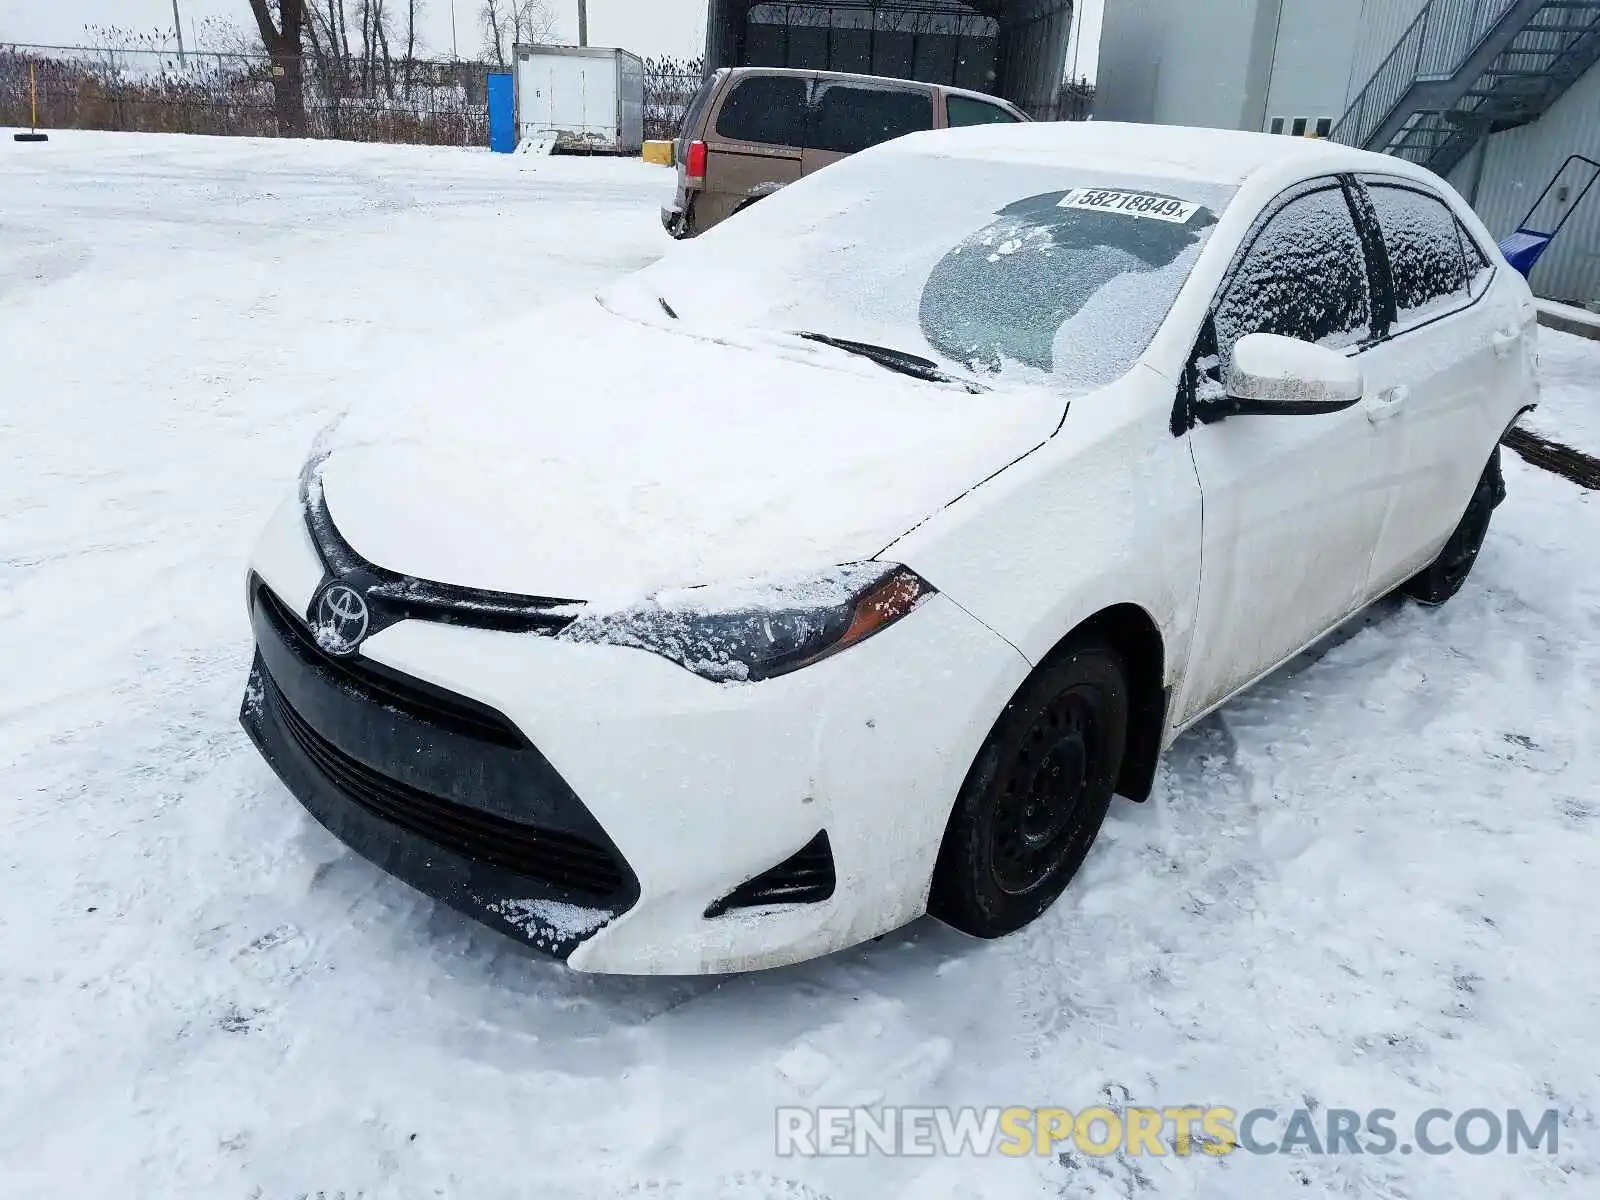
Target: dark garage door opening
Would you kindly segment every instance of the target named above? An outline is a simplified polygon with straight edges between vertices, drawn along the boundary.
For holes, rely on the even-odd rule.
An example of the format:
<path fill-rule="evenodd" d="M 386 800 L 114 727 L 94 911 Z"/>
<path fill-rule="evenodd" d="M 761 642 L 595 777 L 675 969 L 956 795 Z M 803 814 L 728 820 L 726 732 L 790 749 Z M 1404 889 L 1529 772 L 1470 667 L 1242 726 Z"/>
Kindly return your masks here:
<path fill-rule="evenodd" d="M 777 66 L 876 74 L 952 85 L 1003 96 L 1039 119 L 1057 118 L 1072 18 L 1072 0 L 711 0 L 707 36 L 707 66 Z"/>

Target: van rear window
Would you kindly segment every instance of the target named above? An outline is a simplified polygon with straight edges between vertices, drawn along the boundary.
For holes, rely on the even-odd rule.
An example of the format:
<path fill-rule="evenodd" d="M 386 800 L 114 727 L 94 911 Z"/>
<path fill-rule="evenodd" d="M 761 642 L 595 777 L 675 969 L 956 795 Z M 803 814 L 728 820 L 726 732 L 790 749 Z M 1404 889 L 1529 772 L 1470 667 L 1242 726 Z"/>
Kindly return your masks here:
<path fill-rule="evenodd" d="M 717 118 L 716 133 L 721 138 L 752 143 L 799 147 L 804 144 L 804 129 L 807 113 L 807 80 L 802 77 L 772 76 L 756 76 L 740 81 L 724 101 Z"/>

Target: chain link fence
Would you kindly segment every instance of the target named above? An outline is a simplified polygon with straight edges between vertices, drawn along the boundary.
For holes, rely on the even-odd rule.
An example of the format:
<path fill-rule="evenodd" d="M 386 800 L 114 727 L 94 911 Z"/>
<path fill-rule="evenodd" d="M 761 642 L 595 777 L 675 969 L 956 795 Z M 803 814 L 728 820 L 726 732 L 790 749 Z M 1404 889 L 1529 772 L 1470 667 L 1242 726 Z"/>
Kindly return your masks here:
<path fill-rule="evenodd" d="M 271 137 L 285 135 L 373 142 L 481 146 L 488 141 L 487 76 L 497 68 L 480 62 L 344 57 L 307 54 L 287 66 L 298 69 L 304 101 L 302 128 L 284 129 L 277 95 L 287 67 L 265 55 L 0 44 L 0 126 L 25 127 L 31 123 L 36 94 L 38 125 L 44 129 L 82 129 Z M 646 72 L 645 136 L 675 139 L 702 79 L 695 64 L 667 61 Z"/>
<path fill-rule="evenodd" d="M 651 72 L 647 70 L 645 86 L 644 136 L 648 139 L 675 140 L 679 136 L 693 101 L 703 82 L 703 75 L 697 71 L 688 72 L 680 71 Z"/>
<path fill-rule="evenodd" d="M 488 141 L 487 76 L 497 68 L 483 62 L 346 57 L 306 54 L 286 67 L 298 70 L 304 102 L 297 129 L 285 129 L 279 101 L 286 65 L 265 55 L 0 44 L 0 126 L 25 127 L 32 121 L 35 93 L 40 128 L 258 136 L 287 135 L 372 142 L 480 146 Z M 644 126 L 646 138 L 675 140 L 704 78 L 699 60 L 658 59 L 646 62 Z M 1053 104 L 1038 106 L 1041 119 L 1082 120 L 1093 102 L 1093 84 L 1063 83 Z"/>

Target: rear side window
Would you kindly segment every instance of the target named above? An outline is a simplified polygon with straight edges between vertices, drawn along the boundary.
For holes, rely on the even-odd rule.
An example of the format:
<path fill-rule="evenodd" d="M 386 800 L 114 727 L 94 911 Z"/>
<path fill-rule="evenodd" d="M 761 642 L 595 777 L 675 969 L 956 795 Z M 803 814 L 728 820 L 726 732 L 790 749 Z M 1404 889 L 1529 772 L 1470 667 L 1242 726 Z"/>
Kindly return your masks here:
<path fill-rule="evenodd" d="M 1479 262 L 1469 263 L 1459 223 L 1451 209 L 1440 199 L 1419 189 L 1368 182 L 1368 191 L 1389 257 L 1397 311 L 1397 332 L 1467 304 L 1471 298 L 1471 282 L 1481 269 Z"/>
<path fill-rule="evenodd" d="M 699 127 L 705 116 L 706 111 L 720 81 L 722 72 L 707 77 L 693 99 L 685 116 L 679 141 L 680 147 L 688 140 L 700 136 Z M 684 157 L 680 151 L 680 161 Z"/>
<path fill-rule="evenodd" d="M 1229 363 L 1234 342 L 1253 332 L 1273 333 L 1338 349 L 1361 342 L 1371 334 L 1371 304 L 1363 247 L 1342 188 L 1331 183 L 1288 202 L 1260 228 L 1213 314 L 1223 363 Z"/>
<path fill-rule="evenodd" d="M 947 100 L 947 119 L 950 127 L 958 127 L 997 123 L 1014 123 L 1020 119 L 1014 114 L 998 105 L 958 95 L 948 95 Z"/>
<path fill-rule="evenodd" d="M 801 77 L 755 76 L 738 82 L 721 106 L 716 123 L 716 134 L 722 138 L 753 143 L 799 147 L 803 145 L 807 108 L 807 80 Z"/>
<path fill-rule="evenodd" d="M 825 151 L 852 154 L 908 133 L 933 128 L 932 96 L 928 93 L 906 90 L 887 90 L 840 84 L 831 84 L 822 88 L 816 98 L 809 148 Z"/>

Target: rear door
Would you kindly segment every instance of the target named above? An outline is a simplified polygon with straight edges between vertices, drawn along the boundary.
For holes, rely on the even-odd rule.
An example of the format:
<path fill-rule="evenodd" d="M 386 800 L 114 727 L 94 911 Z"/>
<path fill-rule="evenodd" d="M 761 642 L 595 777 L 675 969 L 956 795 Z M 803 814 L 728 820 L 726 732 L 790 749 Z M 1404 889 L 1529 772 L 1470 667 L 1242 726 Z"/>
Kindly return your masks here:
<path fill-rule="evenodd" d="M 804 155 L 803 170 L 806 175 L 841 158 L 905 134 L 935 128 L 934 97 L 930 88 L 872 84 L 856 80 L 822 80 L 818 81 L 812 98 L 810 127 Z"/>
<path fill-rule="evenodd" d="M 554 74 L 551 56 L 530 57 L 519 61 L 518 95 L 519 99 L 519 136 L 525 137 L 548 133 L 554 126 Z"/>
<path fill-rule="evenodd" d="M 1395 317 L 1389 335 L 1363 357 L 1368 383 L 1387 394 L 1391 403 L 1383 411 L 1403 443 L 1404 455 L 1396 492 L 1374 558 L 1374 590 L 1382 591 L 1399 584 L 1433 559 L 1459 521 L 1502 428 L 1496 427 L 1495 389 L 1508 387 L 1502 364 L 1509 358 L 1501 325 L 1518 333 L 1517 323 L 1496 312 L 1487 299 L 1494 272 L 1447 202 L 1426 185 L 1393 177 L 1365 176 L 1360 179 L 1366 218 L 1376 225 L 1386 256 Z"/>
<path fill-rule="evenodd" d="M 556 132 L 570 134 L 605 145 L 615 143 L 616 121 L 615 66 L 613 62 L 580 55 L 551 55 L 549 81 L 552 129 Z"/>
<path fill-rule="evenodd" d="M 1366 603 L 1373 552 L 1389 508 L 1401 446 L 1391 425 L 1368 419 L 1377 398 L 1369 391 L 1362 405 L 1323 415 L 1235 416 L 1188 431 L 1203 496 L 1203 571 L 1191 658 L 1177 707 L 1181 721 L 1192 721 L 1279 663 Z M 1362 364 L 1383 314 L 1372 288 L 1369 257 L 1341 180 L 1331 177 L 1308 181 L 1273 200 L 1248 235 L 1216 298 L 1190 370 L 1191 387 L 1206 391 L 1222 387 L 1236 342 L 1249 333 L 1268 331 L 1341 351 Z"/>
<path fill-rule="evenodd" d="M 706 196 L 716 210 L 708 224 L 727 216 L 752 198 L 758 198 L 800 178 L 811 78 L 805 75 L 753 74 L 736 77 L 726 89 L 708 125 L 705 138 L 708 150 Z"/>

